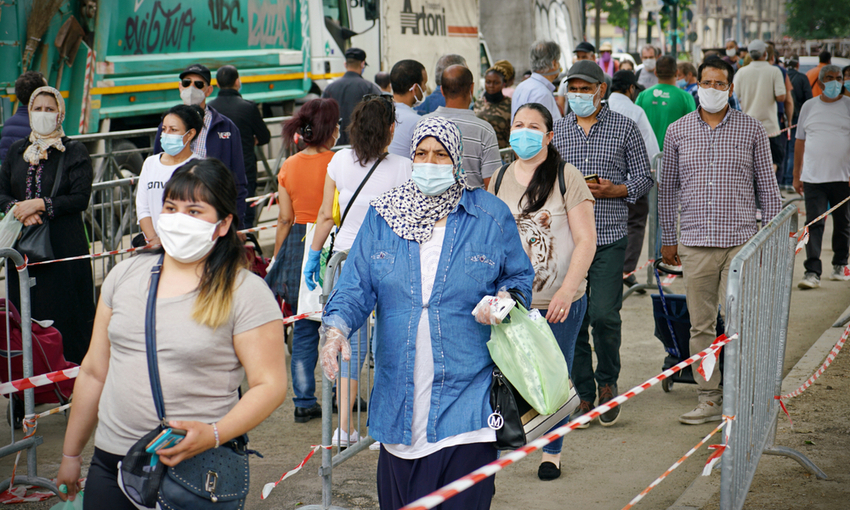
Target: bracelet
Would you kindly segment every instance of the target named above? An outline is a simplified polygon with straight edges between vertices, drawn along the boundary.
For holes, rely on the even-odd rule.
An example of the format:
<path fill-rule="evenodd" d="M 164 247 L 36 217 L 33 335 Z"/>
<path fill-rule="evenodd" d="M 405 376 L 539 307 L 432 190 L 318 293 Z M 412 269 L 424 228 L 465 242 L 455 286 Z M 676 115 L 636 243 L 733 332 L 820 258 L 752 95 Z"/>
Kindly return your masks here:
<path fill-rule="evenodd" d="M 63 457 L 66 458 L 73 459 L 77 459 L 81 457 L 81 453 L 80 455 L 73 456 L 67 455 L 63 453 Z"/>
<path fill-rule="evenodd" d="M 219 448 L 220 446 L 220 440 L 219 433 L 217 427 L 217 423 L 213 423 L 212 425 L 215 438 L 215 448 Z"/>

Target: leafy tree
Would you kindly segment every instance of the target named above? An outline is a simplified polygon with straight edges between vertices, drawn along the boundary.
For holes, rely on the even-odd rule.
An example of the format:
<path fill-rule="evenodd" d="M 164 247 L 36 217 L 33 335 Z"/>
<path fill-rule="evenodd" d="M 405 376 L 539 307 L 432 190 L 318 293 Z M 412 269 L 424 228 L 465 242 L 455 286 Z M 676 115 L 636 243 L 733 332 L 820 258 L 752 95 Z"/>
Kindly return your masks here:
<path fill-rule="evenodd" d="M 844 37 L 850 32 L 850 11 L 845 1 L 823 0 L 790 0 L 786 7 L 788 16 L 787 25 L 788 23 L 787 35 L 800 39 L 824 39 Z"/>

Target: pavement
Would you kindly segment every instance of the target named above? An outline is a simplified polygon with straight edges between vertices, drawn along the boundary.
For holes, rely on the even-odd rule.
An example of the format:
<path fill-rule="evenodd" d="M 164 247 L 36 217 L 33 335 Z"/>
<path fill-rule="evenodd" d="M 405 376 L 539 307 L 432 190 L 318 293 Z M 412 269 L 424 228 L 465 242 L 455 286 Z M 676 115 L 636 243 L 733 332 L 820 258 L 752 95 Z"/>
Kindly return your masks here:
<path fill-rule="evenodd" d="M 668 394 L 657 385 L 623 405 L 621 421 L 606 429 L 594 422 L 588 429 L 571 432 L 565 438 L 560 479 L 543 483 L 535 476 L 540 456 L 538 452 L 498 473 L 492 509 L 503 510 L 530 507 L 537 509 L 585 508 L 620 509 L 715 427 L 711 424 L 685 427 L 676 418 L 696 405 L 696 386 L 676 383 Z M 321 502 L 321 483 L 316 474 L 321 461 L 317 454 L 301 472 L 281 484 L 266 501 L 258 497 L 264 483 L 278 480 L 282 473 L 296 466 L 322 435 L 318 419 L 304 424 L 293 423 L 293 402 L 289 399 L 251 434 L 251 447 L 265 454 L 265 459 L 251 459 L 252 480 L 247 509 L 294 509 Z M 802 274 L 803 253 L 796 259 L 784 375 L 798 379 L 824 358 L 818 353 L 839 337 L 831 325 L 850 305 L 850 282 L 823 281 L 820 289 L 803 292 L 795 286 Z M 621 393 L 660 373 L 665 354 L 660 341 L 654 337 L 650 295 L 634 295 L 623 303 L 622 371 L 619 386 Z M 350 510 L 378 508 L 375 481 L 377 452 L 366 450 L 333 470 L 333 504 Z M 657 509 L 684 505 L 683 496 L 693 497 L 684 509 L 711 508 L 716 492 L 695 493 L 694 482 L 702 470 L 708 453 L 703 447 L 643 499 L 635 508 Z M 37 432 L 46 441 L 38 449 L 40 475 L 54 477 L 60 461 L 65 420 L 61 414 L 43 419 Z M 762 459 L 762 464 L 779 461 L 788 479 L 802 479 L 819 488 L 795 462 L 784 458 Z M 815 443 L 850 434 L 845 424 L 842 430 L 810 426 Z M 794 488 L 786 497 L 795 508 L 833 508 L 825 506 L 808 506 Z M 8 477 L 15 456 L 0 458 L 0 478 Z M 261 232 L 261 243 L 267 247 L 273 240 L 274 230 Z M 24 505 L 28 509 L 51 508 L 55 500 Z M 846 414 L 850 404 L 845 394 L 834 403 Z M 835 458 L 835 449 L 824 448 L 818 458 Z M 10 437 L 9 425 L 0 422 L 0 437 Z M 674 293 L 684 291 L 679 278 L 668 289 Z M 832 254 L 826 241 L 822 256 L 828 263 Z M 806 399 L 817 404 L 819 397 L 814 388 Z M 266 220 L 277 212 L 274 207 L 263 213 Z M 821 489 L 827 502 L 835 493 Z M 704 480 L 719 482 L 719 472 Z M 93 448 L 89 444 L 83 455 L 89 457 Z M 827 240 L 832 230 L 831 221 L 827 222 Z M 805 502 L 809 502 L 813 492 L 806 490 Z M 838 464 L 816 459 L 825 466 Z M 17 472 L 25 471 L 25 458 Z M 780 508 L 773 505 L 753 508 Z M 829 395 L 842 395 L 831 389 Z M 844 351 L 838 358 L 850 356 Z M 40 406 L 38 412 L 51 406 Z"/>

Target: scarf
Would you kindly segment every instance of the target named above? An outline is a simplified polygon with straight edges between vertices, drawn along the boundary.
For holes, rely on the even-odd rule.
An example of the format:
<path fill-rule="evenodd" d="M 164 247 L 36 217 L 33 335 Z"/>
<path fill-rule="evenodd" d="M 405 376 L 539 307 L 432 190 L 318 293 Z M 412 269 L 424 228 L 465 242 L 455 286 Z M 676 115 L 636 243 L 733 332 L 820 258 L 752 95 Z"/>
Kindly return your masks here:
<path fill-rule="evenodd" d="M 454 123 L 442 117 L 426 117 L 419 121 L 415 129 L 410 146 L 410 155 L 413 160 L 416 149 L 424 138 L 431 137 L 437 139 L 448 152 L 452 160 L 455 183 L 440 195 L 430 196 L 423 194 L 416 184 L 411 180 L 382 194 L 371 202 L 377 212 L 397 235 L 404 239 L 415 241 L 421 244 L 431 239 L 436 222 L 453 211 L 461 199 L 464 189 L 474 189 L 467 186 L 462 167 L 462 156 L 463 152 L 461 133 Z"/>
<path fill-rule="evenodd" d="M 492 104 L 497 104 L 501 102 L 504 98 L 505 97 L 502 92 L 503 91 L 500 91 L 496 94 L 491 94 L 484 92 L 484 96 L 487 101 L 488 102 Z"/>
<path fill-rule="evenodd" d="M 52 87 L 48 86 L 44 86 L 37 89 L 32 93 L 28 106 L 28 110 L 31 117 L 33 110 L 33 105 L 36 98 L 41 94 L 51 94 L 55 99 L 58 107 L 57 126 L 55 130 L 47 136 L 39 134 L 33 129 L 29 136 L 30 145 L 26 149 L 23 156 L 24 160 L 31 165 L 38 165 L 40 161 L 48 159 L 48 148 L 53 147 L 64 153 L 65 148 L 61 140 L 65 135 L 62 125 L 65 117 L 65 103 L 59 91 Z M 32 127 L 32 121 L 30 120 L 31 129 Z"/>

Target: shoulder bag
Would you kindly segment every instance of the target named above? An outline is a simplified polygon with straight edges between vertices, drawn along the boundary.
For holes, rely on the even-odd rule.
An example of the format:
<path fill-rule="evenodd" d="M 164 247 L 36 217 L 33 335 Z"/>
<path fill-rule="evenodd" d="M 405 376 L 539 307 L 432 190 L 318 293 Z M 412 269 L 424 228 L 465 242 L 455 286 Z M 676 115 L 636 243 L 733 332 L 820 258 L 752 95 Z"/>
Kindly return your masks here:
<path fill-rule="evenodd" d="M 136 442 L 119 464 L 118 483 L 123 493 L 139 508 L 158 508 L 170 510 L 199 509 L 238 510 L 244 507 L 249 488 L 249 474 L 248 455 L 255 452 L 246 449 L 247 435 L 242 436 L 183 461 L 174 467 L 167 467 L 162 462 L 152 461 L 153 454 L 146 451 L 147 445 L 161 432 L 169 427 L 165 416 L 164 403 L 158 369 L 155 332 L 156 323 L 155 314 L 156 299 L 163 256 L 151 269 L 151 278 L 145 318 L 145 329 L 147 360 L 152 393 L 160 424 L 152 431 Z"/>
<path fill-rule="evenodd" d="M 50 237 L 50 222 L 45 216 L 41 224 L 33 225 L 24 227 L 15 248 L 21 255 L 26 257 L 31 262 L 38 262 L 55 259 Z M 65 152 L 60 152 L 59 163 L 50 198 L 52 198 L 56 196 L 64 169 Z"/>

